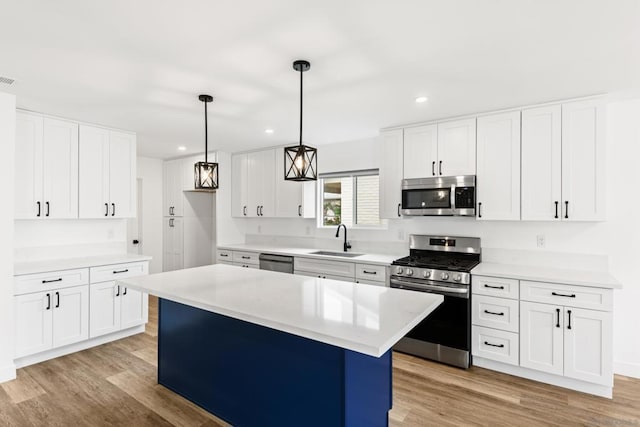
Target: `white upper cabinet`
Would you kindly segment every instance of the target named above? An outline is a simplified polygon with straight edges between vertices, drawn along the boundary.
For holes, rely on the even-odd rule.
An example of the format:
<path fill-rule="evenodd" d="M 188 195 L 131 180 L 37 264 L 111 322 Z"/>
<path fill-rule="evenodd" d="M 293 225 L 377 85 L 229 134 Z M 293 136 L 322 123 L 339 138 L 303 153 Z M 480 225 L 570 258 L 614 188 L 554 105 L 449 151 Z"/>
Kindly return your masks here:
<path fill-rule="evenodd" d="M 316 181 L 308 181 L 304 182 L 288 181 L 284 179 L 284 149 L 278 148 L 275 153 L 275 216 L 286 218 L 315 218 L 316 194 Z"/>
<path fill-rule="evenodd" d="M 440 176 L 476 175 L 476 118 L 462 120 L 439 123 L 437 125 L 438 153 L 438 161 L 435 166 L 436 174 Z"/>
<path fill-rule="evenodd" d="M 44 117 L 42 115 L 18 111 L 16 123 L 16 146 L 15 159 L 17 166 L 15 184 L 15 219 L 50 218 L 78 218 L 78 125 L 72 122 Z"/>
<path fill-rule="evenodd" d="M 382 132 L 381 137 L 382 150 L 381 151 L 381 162 L 379 171 L 380 193 L 379 199 L 380 207 L 379 205 L 380 218 L 396 219 L 401 217 L 400 211 L 401 203 L 401 182 L 403 178 L 403 129 Z"/>
<path fill-rule="evenodd" d="M 606 107 L 601 99 L 596 99 L 562 104 L 562 218 L 566 220 L 585 221 L 599 221 L 605 219 L 605 181 L 604 177 L 605 167 L 605 113 Z"/>
<path fill-rule="evenodd" d="M 136 216 L 136 140 L 135 135 L 86 125 L 80 125 L 79 182 L 79 202 L 80 218 L 127 218 Z"/>
<path fill-rule="evenodd" d="M 232 171 L 231 169 L 232 177 L 232 217 L 247 217 L 249 213 L 247 204 L 248 190 L 248 155 L 244 153 L 232 155 Z"/>
<path fill-rule="evenodd" d="M 404 130 L 403 174 L 405 179 L 430 177 L 438 175 L 438 125 L 430 125 L 408 128 Z"/>
<path fill-rule="evenodd" d="M 185 178 L 184 167 L 182 158 L 177 160 L 166 161 L 163 166 L 164 195 L 163 196 L 163 216 L 183 216 L 184 206 L 184 199 L 183 190 L 185 186 L 184 180 Z"/>
<path fill-rule="evenodd" d="M 261 151 L 248 153 L 247 158 L 247 183 L 248 187 L 247 198 L 247 216 L 258 217 L 273 217 L 275 214 L 275 149 L 270 149 Z"/>
<path fill-rule="evenodd" d="M 548 106 L 522 110 L 522 172 L 521 191 L 522 209 L 521 220 L 546 221 L 561 220 L 560 205 L 562 200 L 561 193 L 561 175 L 562 171 L 561 160 L 562 148 L 561 131 L 562 127 L 561 118 L 561 105 Z"/>
<path fill-rule="evenodd" d="M 520 220 L 520 111 L 512 112 L 480 117 L 477 121 L 477 197 L 478 205 L 477 214 L 479 220 Z"/>

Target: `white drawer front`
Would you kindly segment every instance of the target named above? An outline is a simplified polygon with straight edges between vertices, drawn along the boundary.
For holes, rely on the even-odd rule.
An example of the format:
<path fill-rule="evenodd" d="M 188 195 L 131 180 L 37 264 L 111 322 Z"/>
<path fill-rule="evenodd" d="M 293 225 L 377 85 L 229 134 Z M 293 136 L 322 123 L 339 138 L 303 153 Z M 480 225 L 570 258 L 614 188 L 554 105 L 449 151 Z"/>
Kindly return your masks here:
<path fill-rule="evenodd" d="M 519 281 L 514 279 L 500 278 L 481 276 L 472 276 L 472 294 L 479 295 L 485 295 L 518 300 L 519 296 Z"/>
<path fill-rule="evenodd" d="M 64 288 L 75 286 L 84 285 L 89 283 L 89 269 L 88 268 L 78 269 L 57 271 L 17 276 L 14 277 L 14 295 L 21 295 L 30 293 L 46 291 L 46 290 Z"/>
<path fill-rule="evenodd" d="M 386 287 L 386 282 L 374 281 L 362 279 L 356 279 L 356 283 L 361 284 L 373 285 L 377 286 Z"/>
<path fill-rule="evenodd" d="M 236 263 L 248 264 L 252 264 L 259 265 L 259 253 L 249 252 L 245 252 L 233 251 L 233 262 Z"/>
<path fill-rule="evenodd" d="M 515 332 L 519 332 L 519 301 L 515 300 L 479 295 L 474 295 L 472 305 L 472 323 L 475 325 L 498 329 L 506 331 Z"/>
<path fill-rule="evenodd" d="M 250 264 L 238 262 L 234 262 L 232 265 L 239 267 L 246 268 L 259 269 L 259 265 L 254 264 Z"/>
<path fill-rule="evenodd" d="M 538 302 L 566 306 L 606 311 L 612 311 L 612 289 L 606 289 L 539 282 L 521 281 L 521 300 L 525 301 Z"/>
<path fill-rule="evenodd" d="M 519 335 L 516 333 L 492 329 L 479 326 L 472 326 L 472 356 L 481 357 L 513 365 L 519 365 Z"/>
<path fill-rule="evenodd" d="M 355 275 L 356 279 L 361 279 L 364 281 L 386 282 L 386 266 L 382 265 L 356 264 L 355 269 L 356 270 Z"/>
<path fill-rule="evenodd" d="M 310 272 L 306 272 L 302 271 L 304 272 L 295 272 L 294 274 L 303 276 L 319 278 L 335 280 L 342 281 L 350 282 L 354 282 L 354 279 L 350 277 L 346 276 L 335 275 L 325 274 L 321 274 Z"/>
<path fill-rule="evenodd" d="M 216 257 L 218 261 L 231 262 L 233 261 L 233 252 L 228 250 L 218 250 L 217 253 L 217 257 Z"/>
<path fill-rule="evenodd" d="M 352 281 L 355 277 L 355 263 L 312 259 L 308 258 L 294 257 L 294 270 L 315 273 L 325 276 L 333 275 L 349 277 Z"/>
<path fill-rule="evenodd" d="M 116 264 L 97 267 L 92 267 L 90 270 L 90 279 L 91 283 L 98 283 L 132 277 L 140 276 L 148 274 L 148 262 L 136 262 L 134 263 L 130 263 Z"/>

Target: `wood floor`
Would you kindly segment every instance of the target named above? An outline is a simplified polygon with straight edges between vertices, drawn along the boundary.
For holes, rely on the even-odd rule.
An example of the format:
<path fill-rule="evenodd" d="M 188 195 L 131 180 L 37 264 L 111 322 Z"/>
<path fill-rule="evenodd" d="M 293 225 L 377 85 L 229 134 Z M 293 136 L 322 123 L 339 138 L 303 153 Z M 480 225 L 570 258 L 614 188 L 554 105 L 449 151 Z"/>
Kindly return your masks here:
<path fill-rule="evenodd" d="M 17 380 L 2 384 L 0 388 L 0 426 L 222 426 L 226 424 L 156 383 L 157 302 L 153 299 L 150 303 L 150 322 L 145 333 L 39 364 L 20 369 Z M 583 425 L 590 426 L 640 426 L 640 380 L 616 376 L 613 400 L 595 397 L 478 368 L 460 370 L 401 354 L 394 354 L 394 406 L 390 414 L 390 425 L 395 426 L 453 426 L 468 425 L 491 426 Z"/>

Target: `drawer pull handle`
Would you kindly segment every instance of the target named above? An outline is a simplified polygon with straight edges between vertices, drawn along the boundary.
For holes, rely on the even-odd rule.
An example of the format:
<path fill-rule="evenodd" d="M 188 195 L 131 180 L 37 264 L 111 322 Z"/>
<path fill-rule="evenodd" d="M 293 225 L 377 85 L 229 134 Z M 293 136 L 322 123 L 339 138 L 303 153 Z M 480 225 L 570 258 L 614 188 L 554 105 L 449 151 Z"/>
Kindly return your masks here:
<path fill-rule="evenodd" d="M 557 292 L 552 292 L 553 297 L 554 296 L 557 296 L 571 298 L 576 298 L 576 294 L 569 294 L 571 295 L 556 293 Z"/>
<path fill-rule="evenodd" d="M 245 259 L 251 259 L 251 257 L 249 256 L 243 256 L 240 258 Z"/>
<path fill-rule="evenodd" d="M 503 312 L 497 313 L 499 312 L 494 312 L 486 310 L 484 310 L 484 313 L 491 314 L 491 315 L 504 316 L 505 313 Z"/>
<path fill-rule="evenodd" d="M 49 283 L 60 282 L 64 279 L 60 278 L 56 278 L 58 279 L 46 280 L 42 280 L 43 285 L 44 284 Z"/>
<path fill-rule="evenodd" d="M 490 346 L 499 348 L 503 348 L 505 347 L 504 344 L 493 344 L 486 341 L 484 341 L 484 344 Z"/>
<path fill-rule="evenodd" d="M 129 269 L 125 269 L 123 270 L 119 270 L 113 271 L 113 274 L 116 274 L 125 273 L 129 271 Z"/>
<path fill-rule="evenodd" d="M 228 254 L 220 254 L 221 257 L 228 257 Z"/>
<path fill-rule="evenodd" d="M 363 270 L 363 273 L 367 274 L 371 274 L 376 275 L 377 273 L 378 272 L 374 271 Z"/>
<path fill-rule="evenodd" d="M 505 289 L 504 286 L 495 286 L 484 284 L 485 289 L 486 288 L 495 289 L 503 290 Z"/>

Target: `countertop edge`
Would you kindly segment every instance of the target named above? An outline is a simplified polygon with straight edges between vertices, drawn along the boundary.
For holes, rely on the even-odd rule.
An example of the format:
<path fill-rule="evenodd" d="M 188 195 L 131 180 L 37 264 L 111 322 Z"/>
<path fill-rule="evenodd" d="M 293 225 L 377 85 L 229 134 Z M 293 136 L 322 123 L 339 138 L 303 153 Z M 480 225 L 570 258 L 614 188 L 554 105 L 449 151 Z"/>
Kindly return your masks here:
<path fill-rule="evenodd" d="M 20 262 L 14 263 L 14 277 L 26 275 L 44 273 L 54 271 L 62 271 L 83 268 L 97 267 L 115 264 L 120 264 L 136 262 L 151 261 L 153 257 L 146 255 L 126 254 L 120 255 L 110 255 L 90 257 L 79 257 L 34 261 Z M 55 263 L 60 263 L 60 267 L 53 267 Z"/>

